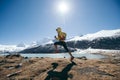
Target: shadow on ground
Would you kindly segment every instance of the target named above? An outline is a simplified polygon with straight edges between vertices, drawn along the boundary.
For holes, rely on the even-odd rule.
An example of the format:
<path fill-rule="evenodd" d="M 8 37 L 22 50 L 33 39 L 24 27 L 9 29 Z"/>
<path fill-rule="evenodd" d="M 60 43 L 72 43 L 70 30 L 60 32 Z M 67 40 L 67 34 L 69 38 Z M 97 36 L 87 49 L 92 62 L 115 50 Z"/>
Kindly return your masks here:
<path fill-rule="evenodd" d="M 67 80 L 68 78 L 72 78 L 74 76 L 72 74 L 68 74 L 68 73 L 74 65 L 77 65 L 75 64 L 77 63 L 73 62 L 69 64 L 60 72 L 56 71 L 53 71 L 58 67 L 58 63 L 54 63 L 50 64 L 52 65 L 52 70 L 51 70 L 47 72 L 48 76 L 44 79 L 47 80 Z"/>

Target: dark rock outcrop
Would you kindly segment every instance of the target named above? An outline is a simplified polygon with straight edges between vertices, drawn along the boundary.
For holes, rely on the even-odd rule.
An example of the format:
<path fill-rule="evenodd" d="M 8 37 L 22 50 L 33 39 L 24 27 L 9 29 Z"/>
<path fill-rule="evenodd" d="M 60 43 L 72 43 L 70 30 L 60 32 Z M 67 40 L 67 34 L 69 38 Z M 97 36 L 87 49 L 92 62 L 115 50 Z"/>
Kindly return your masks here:
<path fill-rule="evenodd" d="M 90 47 L 92 48 L 101 49 L 111 49 L 120 50 L 120 37 L 114 38 L 106 37 L 104 38 L 98 38 L 91 41 L 87 40 L 77 41 L 73 41 L 67 42 L 68 46 L 73 48 L 86 49 Z"/>
<path fill-rule="evenodd" d="M 75 52 L 75 48 L 82 49 L 92 48 L 97 49 L 109 49 L 120 50 L 120 37 L 114 37 L 116 38 L 108 37 L 100 37 L 102 38 L 98 38 L 91 41 L 89 40 L 74 41 L 68 41 L 67 44 L 69 48 L 69 50 L 73 52 L 74 50 Z M 22 53 L 54 53 L 55 51 L 54 45 L 52 44 L 45 44 L 47 45 L 42 46 L 44 45 L 41 45 L 37 47 L 29 48 L 19 52 Z M 62 52 L 66 52 L 64 48 L 62 46 L 58 46 L 59 51 Z"/>
<path fill-rule="evenodd" d="M 41 45 L 37 47 L 29 48 L 19 52 L 22 53 L 54 53 L 55 51 L 54 45 L 52 44 L 46 44 L 48 45 L 43 45 L 45 46 Z M 64 48 L 62 46 L 58 46 L 59 52 L 66 52 Z M 71 52 L 75 51 L 75 49 L 73 48 L 68 47 Z"/>

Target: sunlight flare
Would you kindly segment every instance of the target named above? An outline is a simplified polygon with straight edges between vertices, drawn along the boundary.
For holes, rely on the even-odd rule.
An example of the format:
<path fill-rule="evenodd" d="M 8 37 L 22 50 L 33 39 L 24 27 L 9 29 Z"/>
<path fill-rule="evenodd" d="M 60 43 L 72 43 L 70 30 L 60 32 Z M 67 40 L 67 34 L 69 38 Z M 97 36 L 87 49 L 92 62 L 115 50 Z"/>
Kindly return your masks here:
<path fill-rule="evenodd" d="M 58 11 L 63 14 L 65 14 L 69 12 L 69 5 L 65 2 L 60 2 L 58 5 Z"/>

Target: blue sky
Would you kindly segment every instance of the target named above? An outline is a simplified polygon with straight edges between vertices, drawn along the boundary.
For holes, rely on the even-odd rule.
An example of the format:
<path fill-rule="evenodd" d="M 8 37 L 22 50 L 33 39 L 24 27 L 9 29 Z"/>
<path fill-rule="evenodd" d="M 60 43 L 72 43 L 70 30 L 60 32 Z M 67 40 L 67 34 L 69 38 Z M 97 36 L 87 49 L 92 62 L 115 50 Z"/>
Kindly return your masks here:
<path fill-rule="evenodd" d="M 0 44 L 17 44 L 23 42 L 27 44 L 32 43 L 30 42 L 41 40 L 47 37 L 54 38 L 55 34 L 56 36 L 56 30 L 55 32 L 56 27 L 60 26 L 64 29 L 62 30 L 67 33 L 68 38 L 72 36 L 80 35 L 84 34 L 93 33 L 104 29 L 105 30 L 119 29 L 120 27 L 120 0 L 0 0 Z M 58 12 L 57 7 L 57 6 L 61 1 L 65 1 L 69 6 L 70 9 L 69 12 L 64 15 Z"/>

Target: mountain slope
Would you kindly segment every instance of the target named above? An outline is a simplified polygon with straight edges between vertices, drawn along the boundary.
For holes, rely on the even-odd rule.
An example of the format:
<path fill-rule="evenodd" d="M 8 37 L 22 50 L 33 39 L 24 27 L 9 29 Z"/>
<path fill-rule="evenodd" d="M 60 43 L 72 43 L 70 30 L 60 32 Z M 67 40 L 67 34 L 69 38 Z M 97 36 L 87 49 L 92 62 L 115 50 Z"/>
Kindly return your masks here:
<path fill-rule="evenodd" d="M 98 32 L 90 34 L 85 35 L 80 37 L 81 36 L 76 36 L 71 39 L 67 40 L 68 41 L 76 41 L 89 40 L 91 41 L 95 39 L 102 38 L 109 37 L 113 38 L 120 37 L 120 29 L 115 29 L 117 30 L 102 30 Z"/>
<path fill-rule="evenodd" d="M 90 47 L 92 48 L 103 49 L 112 49 L 119 50 L 120 48 L 120 29 L 116 29 L 118 30 L 103 30 L 92 34 L 88 34 L 80 37 L 78 36 L 76 36 L 68 40 L 66 40 L 68 46 L 72 48 L 70 48 L 71 51 L 75 51 L 75 48 L 84 49 L 86 49 Z M 27 49 L 26 49 L 20 52 L 31 53 L 53 53 L 55 51 L 53 43 L 54 43 L 54 40 L 50 40 L 47 42 L 43 44 L 45 45 L 40 45 L 40 46 Z M 65 50 L 61 47 L 59 47 L 60 52 L 65 52 Z"/>
<path fill-rule="evenodd" d="M 69 47 L 77 48 L 82 49 L 86 49 L 90 47 L 92 48 L 99 49 L 111 49 L 120 50 L 120 37 L 115 38 L 105 37 L 103 38 L 95 39 L 91 41 L 87 40 L 75 41 L 68 41 L 67 43 Z"/>
<path fill-rule="evenodd" d="M 26 47 L 22 45 L 17 45 L 19 46 L 13 45 L 0 45 L 0 53 L 9 52 L 17 52 L 25 49 Z"/>
<path fill-rule="evenodd" d="M 75 48 L 84 49 L 90 48 L 88 47 L 99 49 L 111 49 L 120 50 L 120 29 L 115 29 L 117 30 L 102 30 L 98 32 L 94 33 L 81 36 L 76 36 L 70 39 L 66 40 L 68 46 L 72 48 L 70 48 L 71 51 L 75 51 L 74 47 Z M 18 52 L 16 51 L 31 53 L 47 53 L 51 52 L 50 53 L 55 51 L 53 43 L 56 41 L 49 38 L 44 38 L 46 39 L 42 41 L 42 43 L 39 41 L 35 42 L 31 45 L 30 45 L 27 47 L 24 46 L 26 45 L 20 44 L 18 46 L 12 45 L 11 46 L 7 45 L 0 45 L 0 52 Z M 59 47 L 60 52 L 65 52 L 65 50 L 61 47 Z"/>
<path fill-rule="evenodd" d="M 41 45 L 37 47 L 30 48 L 20 51 L 20 53 L 55 53 L 55 49 L 53 44 L 48 44 L 46 45 Z M 66 52 L 64 48 L 60 46 L 58 46 L 59 52 L 62 52 L 60 53 L 65 52 Z M 69 46 L 69 50 L 72 52 L 76 50 L 74 48 L 70 48 Z"/>
<path fill-rule="evenodd" d="M 103 49 L 113 49 L 120 50 L 120 29 L 115 29 L 117 30 L 102 30 L 98 32 L 92 34 L 88 34 L 81 37 L 77 36 L 76 36 L 71 39 L 67 40 L 67 43 L 69 47 L 79 48 L 82 49 L 86 49 L 90 47 L 92 48 Z"/>

